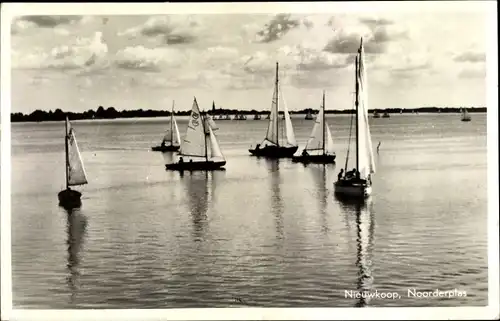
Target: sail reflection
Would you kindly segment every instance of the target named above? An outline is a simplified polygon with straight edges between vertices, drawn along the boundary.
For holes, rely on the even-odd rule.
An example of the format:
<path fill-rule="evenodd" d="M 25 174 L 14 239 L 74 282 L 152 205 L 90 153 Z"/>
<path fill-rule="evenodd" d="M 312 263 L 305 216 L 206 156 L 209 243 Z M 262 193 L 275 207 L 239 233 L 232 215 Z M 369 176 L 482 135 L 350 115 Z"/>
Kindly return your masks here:
<path fill-rule="evenodd" d="M 316 184 L 314 185 L 318 186 L 317 193 L 317 198 L 319 202 L 319 209 L 322 223 L 321 224 L 321 228 L 323 233 L 329 232 L 326 216 L 327 207 L 328 203 L 328 196 L 327 181 L 326 172 L 327 170 L 325 165 L 318 165 L 316 166 L 311 166 L 310 171 L 313 175 L 314 180 Z"/>
<path fill-rule="evenodd" d="M 74 303 L 77 294 L 80 287 L 79 280 L 80 282 L 80 268 L 79 270 L 81 256 L 81 252 L 86 232 L 87 224 L 87 217 L 81 213 L 79 209 L 73 209 L 71 210 L 65 210 L 67 213 L 67 254 L 68 252 L 67 264 L 68 274 L 67 281 L 71 294 L 70 299 L 70 303 Z"/>
<path fill-rule="evenodd" d="M 356 229 L 356 265 L 358 269 L 358 273 L 357 290 L 362 294 L 359 300 L 355 305 L 357 307 L 364 307 L 368 305 L 370 300 L 367 294 L 371 292 L 373 287 L 372 260 L 373 262 L 372 254 L 374 242 L 374 220 L 372 208 L 372 202 L 370 200 L 361 203 L 357 202 L 353 202 L 349 203 L 343 202 L 341 204 L 343 208 L 348 214 L 355 215 Z"/>
<path fill-rule="evenodd" d="M 267 165 L 271 176 L 271 211 L 275 218 L 276 230 L 276 234 L 277 238 L 281 240 L 284 238 L 283 225 L 283 211 L 284 205 L 280 190 L 281 180 L 279 168 L 279 159 L 265 159 Z"/>
<path fill-rule="evenodd" d="M 184 183 L 185 183 L 188 196 L 188 203 L 190 210 L 192 220 L 194 241 L 198 242 L 203 240 L 205 237 L 205 231 L 208 221 L 208 217 L 207 213 L 209 204 L 214 200 L 214 196 L 217 180 L 226 173 L 223 171 L 197 171 L 195 172 L 189 172 L 181 176 Z"/>

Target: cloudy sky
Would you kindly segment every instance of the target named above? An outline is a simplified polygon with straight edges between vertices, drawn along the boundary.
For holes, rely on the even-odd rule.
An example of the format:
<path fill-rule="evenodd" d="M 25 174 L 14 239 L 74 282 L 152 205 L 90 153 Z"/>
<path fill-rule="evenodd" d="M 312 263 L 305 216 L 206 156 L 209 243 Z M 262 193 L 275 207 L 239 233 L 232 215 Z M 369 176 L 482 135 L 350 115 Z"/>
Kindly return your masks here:
<path fill-rule="evenodd" d="M 486 83 L 487 17 L 484 11 L 454 12 L 450 10 L 419 12 L 415 4 L 413 11 L 399 12 L 390 10 L 390 2 L 385 10 L 370 14 L 362 13 L 289 14 L 285 13 L 259 14 L 122 15 L 26 16 L 15 18 L 11 26 L 12 112 L 31 112 L 36 109 L 81 111 L 112 106 L 118 109 L 168 109 L 174 99 L 178 110 L 188 110 L 195 95 L 202 108 L 210 108 L 213 99 L 218 107 L 262 110 L 270 108 L 273 87 L 275 63 L 280 62 L 280 80 L 288 109 L 319 108 L 322 89 L 327 92 L 327 109 L 352 109 L 353 73 L 353 57 L 362 36 L 365 44 L 369 90 L 370 108 L 390 108 L 432 106 L 486 106 Z"/>

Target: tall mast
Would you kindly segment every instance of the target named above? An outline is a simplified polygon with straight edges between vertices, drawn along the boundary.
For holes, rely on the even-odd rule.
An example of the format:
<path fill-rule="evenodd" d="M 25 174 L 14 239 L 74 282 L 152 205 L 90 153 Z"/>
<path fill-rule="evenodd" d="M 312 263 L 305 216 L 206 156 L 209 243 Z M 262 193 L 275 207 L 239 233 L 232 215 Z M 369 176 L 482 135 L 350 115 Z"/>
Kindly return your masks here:
<path fill-rule="evenodd" d="M 323 91 L 323 97 L 322 106 L 323 112 L 322 119 L 323 125 L 322 130 L 323 138 L 322 142 L 323 144 L 322 149 L 323 147 L 323 152 L 324 156 L 326 154 L 325 151 L 325 91 Z"/>
<path fill-rule="evenodd" d="M 358 55 L 356 59 L 356 86 L 355 103 L 356 111 L 355 109 L 356 127 L 356 170 L 360 171 L 359 170 L 359 149 L 358 145 L 359 139 L 359 124 L 358 115 L 359 99 L 358 101 L 359 95 L 359 82 L 360 72 L 361 54 L 362 38 L 361 41 L 361 45 L 358 51 Z"/>
<path fill-rule="evenodd" d="M 279 146 L 279 104 L 279 91 L 278 87 L 279 83 L 278 73 L 279 65 L 277 61 L 276 64 L 276 69 L 275 86 L 276 106 L 276 124 L 277 142 L 276 141 L 278 148 Z"/>
<path fill-rule="evenodd" d="M 69 189 L 69 162 L 68 145 L 68 141 L 69 137 L 68 132 L 68 118 L 66 115 L 65 128 L 65 155 L 66 181 L 66 189 Z"/>
<path fill-rule="evenodd" d="M 207 142 L 207 135 L 205 125 L 206 127 L 205 120 L 205 115 L 200 110 L 200 118 L 202 123 L 204 136 L 204 140 L 205 158 L 208 163 L 208 159 Z M 194 99 L 195 101 L 198 106 L 196 99 L 195 97 Z"/>
<path fill-rule="evenodd" d="M 173 128 L 174 112 L 174 108 L 175 100 L 173 100 L 171 111 L 170 131 L 171 135 L 170 140 L 170 145 L 173 145 L 174 137 Z"/>

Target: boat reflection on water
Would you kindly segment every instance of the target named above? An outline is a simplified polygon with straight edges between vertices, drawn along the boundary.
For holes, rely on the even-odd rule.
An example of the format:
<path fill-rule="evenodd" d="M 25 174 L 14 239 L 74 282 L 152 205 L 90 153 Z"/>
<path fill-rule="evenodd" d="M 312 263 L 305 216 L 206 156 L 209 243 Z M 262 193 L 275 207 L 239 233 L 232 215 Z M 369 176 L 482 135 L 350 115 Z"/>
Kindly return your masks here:
<path fill-rule="evenodd" d="M 284 206 L 283 199 L 281 193 L 280 187 L 281 183 L 281 178 L 279 169 L 280 159 L 274 159 L 266 158 L 265 161 L 267 166 L 270 173 L 271 181 L 270 180 L 271 188 L 271 211 L 275 218 L 276 230 L 276 237 L 280 240 L 284 240 L 283 221 L 283 214 Z"/>
<path fill-rule="evenodd" d="M 374 226 L 375 224 L 372 207 L 372 203 L 371 199 L 359 202 L 343 200 L 340 204 L 344 211 L 348 212 L 348 215 L 354 215 L 356 224 L 356 265 L 358 268 L 358 272 L 357 291 L 362 294 L 358 301 L 356 302 L 355 307 L 364 307 L 369 305 L 370 298 L 367 294 L 371 292 L 373 288 L 373 271 L 372 266 L 373 261 L 374 231 Z"/>
<path fill-rule="evenodd" d="M 207 216 L 209 205 L 215 200 L 214 195 L 215 194 L 216 182 L 225 175 L 225 171 L 222 168 L 221 170 L 209 171 L 200 171 L 180 173 L 181 178 L 186 187 L 188 199 L 188 203 L 191 215 L 193 228 L 193 237 L 195 242 L 203 241 L 205 237 L 205 229 L 208 222 L 208 214 Z"/>
<path fill-rule="evenodd" d="M 311 165 L 309 169 L 313 176 L 315 182 L 315 186 L 318 186 L 317 194 L 316 197 L 319 201 L 319 210 L 321 217 L 321 228 L 323 233 L 329 232 L 329 228 L 327 222 L 327 208 L 328 204 L 327 171 L 327 167 L 334 169 L 334 165 L 329 167 L 327 164 L 317 164 Z"/>
<path fill-rule="evenodd" d="M 73 209 L 71 210 L 65 210 L 67 214 L 67 251 L 68 255 L 67 260 L 67 265 L 68 273 L 67 281 L 70 291 L 70 303 L 74 305 L 80 286 L 80 273 L 81 253 L 84 240 L 86 234 L 87 222 L 86 216 L 82 214 L 80 209 Z"/>

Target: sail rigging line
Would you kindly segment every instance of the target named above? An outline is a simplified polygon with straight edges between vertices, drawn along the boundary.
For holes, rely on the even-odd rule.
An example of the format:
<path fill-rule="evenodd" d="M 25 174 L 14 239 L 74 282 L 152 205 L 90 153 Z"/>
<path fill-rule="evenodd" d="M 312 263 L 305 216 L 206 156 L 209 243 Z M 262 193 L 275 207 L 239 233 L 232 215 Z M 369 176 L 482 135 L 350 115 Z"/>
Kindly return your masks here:
<path fill-rule="evenodd" d="M 68 142 L 69 138 L 68 127 L 69 120 L 67 116 L 66 115 L 65 128 L 65 149 L 66 175 L 66 189 L 69 189 L 69 153 Z"/>

